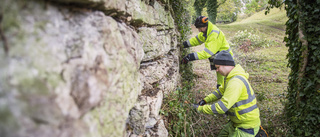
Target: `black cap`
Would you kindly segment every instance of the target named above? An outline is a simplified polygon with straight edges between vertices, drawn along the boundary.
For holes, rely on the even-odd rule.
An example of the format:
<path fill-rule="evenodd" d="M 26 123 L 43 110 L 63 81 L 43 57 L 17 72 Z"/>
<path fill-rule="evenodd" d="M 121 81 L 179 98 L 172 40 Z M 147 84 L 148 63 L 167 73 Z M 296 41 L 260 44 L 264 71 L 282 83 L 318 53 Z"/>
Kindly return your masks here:
<path fill-rule="evenodd" d="M 197 17 L 197 18 L 194 25 L 195 25 L 196 28 L 204 27 L 208 26 L 208 18 L 205 16 L 201 16 Z"/>
<path fill-rule="evenodd" d="M 228 52 L 224 50 L 223 50 L 218 53 L 217 54 L 214 59 L 214 64 L 217 65 L 233 66 L 235 66 L 235 63 L 233 58 L 231 54 Z"/>

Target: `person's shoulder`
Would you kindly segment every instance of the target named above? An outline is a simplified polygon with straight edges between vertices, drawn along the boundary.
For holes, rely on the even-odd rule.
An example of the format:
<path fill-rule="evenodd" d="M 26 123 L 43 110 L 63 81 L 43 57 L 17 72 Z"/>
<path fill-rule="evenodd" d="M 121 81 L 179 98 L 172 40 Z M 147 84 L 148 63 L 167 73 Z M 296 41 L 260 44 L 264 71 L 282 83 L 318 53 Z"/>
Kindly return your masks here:
<path fill-rule="evenodd" d="M 243 89 L 245 86 L 241 80 L 237 78 L 232 78 L 234 79 L 230 79 L 227 83 L 226 86 L 226 90 L 230 90 L 235 91 Z"/>
<path fill-rule="evenodd" d="M 234 75 L 236 76 L 231 77 L 229 81 L 229 83 L 238 84 L 244 83 L 243 80 L 245 80 L 245 77 L 238 75 Z"/>
<path fill-rule="evenodd" d="M 208 25 L 209 27 L 209 23 L 211 27 L 212 25 L 212 28 L 218 28 L 217 25 L 211 22 L 209 22 Z"/>

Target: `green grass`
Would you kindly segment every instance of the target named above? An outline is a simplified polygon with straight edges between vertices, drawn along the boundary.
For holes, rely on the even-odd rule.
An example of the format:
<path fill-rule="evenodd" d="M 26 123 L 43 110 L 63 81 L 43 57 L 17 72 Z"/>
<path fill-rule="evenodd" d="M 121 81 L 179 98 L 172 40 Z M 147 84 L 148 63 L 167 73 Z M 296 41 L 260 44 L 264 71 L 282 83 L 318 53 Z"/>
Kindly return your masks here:
<path fill-rule="evenodd" d="M 226 34 L 227 39 L 233 37 L 234 33 L 240 30 L 253 30 L 258 32 L 262 35 L 267 37 L 271 40 L 274 40 L 282 43 L 285 32 L 285 23 L 287 20 L 286 14 L 285 10 L 275 9 L 270 10 L 270 14 L 266 15 L 265 16 L 264 11 L 259 12 L 253 15 L 248 18 L 229 24 L 223 25 L 219 25 L 218 23 L 218 27 Z"/>

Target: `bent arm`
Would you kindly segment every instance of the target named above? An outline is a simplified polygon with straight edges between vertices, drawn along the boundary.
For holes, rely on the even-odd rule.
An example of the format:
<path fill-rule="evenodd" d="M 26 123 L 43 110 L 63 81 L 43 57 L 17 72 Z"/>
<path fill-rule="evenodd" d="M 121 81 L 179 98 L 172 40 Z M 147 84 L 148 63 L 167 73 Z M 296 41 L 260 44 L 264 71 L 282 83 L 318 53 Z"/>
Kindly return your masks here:
<path fill-rule="evenodd" d="M 240 97 L 242 90 L 242 86 L 240 82 L 238 81 L 231 81 L 227 84 L 229 85 L 226 89 L 223 96 L 222 97 L 218 102 L 211 105 L 207 105 L 201 106 L 198 107 L 198 111 L 207 114 L 223 114 L 227 112 L 238 100 Z"/>
<path fill-rule="evenodd" d="M 201 31 L 199 34 L 193 37 L 186 41 L 185 42 L 183 45 L 184 45 L 184 48 L 186 48 L 200 45 L 204 43 L 205 41 L 205 37 L 203 37 L 203 33 Z"/>

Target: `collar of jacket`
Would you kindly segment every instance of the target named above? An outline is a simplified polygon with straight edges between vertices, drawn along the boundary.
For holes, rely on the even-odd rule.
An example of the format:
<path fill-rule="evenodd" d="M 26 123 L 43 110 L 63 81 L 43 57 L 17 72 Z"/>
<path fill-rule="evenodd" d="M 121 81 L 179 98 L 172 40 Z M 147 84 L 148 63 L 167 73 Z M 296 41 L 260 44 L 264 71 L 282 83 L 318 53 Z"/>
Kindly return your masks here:
<path fill-rule="evenodd" d="M 205 33 L 203 33 L 203 35 L 207 40 L 207 36 L 209 36 L 209 35 L 213 29 L 213 24 L 209 21 L 208 20 L 208 25 L 207 29 Z"/>
<path fill-rule="evenodd" d="M 226 81 L 228 81 L 233 77 L 237 75 L 243 76 L 244 78 L 248 79 L 249 78 L 249 74 L 245 72 L 245 71 L 238 63 L 230 72 L 226 77 Z"/>

